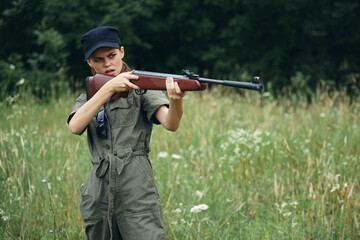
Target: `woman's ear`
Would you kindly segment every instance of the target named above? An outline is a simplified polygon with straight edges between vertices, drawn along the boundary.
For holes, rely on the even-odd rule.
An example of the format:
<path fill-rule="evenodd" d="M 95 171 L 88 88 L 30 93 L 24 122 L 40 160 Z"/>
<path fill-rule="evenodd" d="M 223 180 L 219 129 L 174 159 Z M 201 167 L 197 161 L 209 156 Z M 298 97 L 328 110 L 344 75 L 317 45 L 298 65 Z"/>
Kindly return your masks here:
<path fill-rule="evenodd" d="M 88 59 L 86 59 L 87 64 L 92 68 L 91 61 Z"/>
<path fill-rule="evenodd" d="M 125 54 L 124 49 L 124 48 L 122 45 L 119 50 L 120 50 L 121 59 L 123 59 Z"/>

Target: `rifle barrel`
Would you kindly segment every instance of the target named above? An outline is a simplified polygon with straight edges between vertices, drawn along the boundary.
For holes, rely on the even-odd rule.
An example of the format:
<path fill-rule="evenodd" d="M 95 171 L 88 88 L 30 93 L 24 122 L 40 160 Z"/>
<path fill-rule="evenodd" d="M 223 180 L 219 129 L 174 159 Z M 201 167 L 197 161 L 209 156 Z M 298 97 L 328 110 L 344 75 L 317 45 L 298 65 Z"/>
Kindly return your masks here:
<path fill-rule="evenodd" d="M 199 78 L 199 81 L 202 82 L 218 84 L 226 86 L 235 87 L 240 88 L 253 90 L 262 91 L 262 84 L 252 83 L 245 82 L 241 82 L 225 80 L 221 80 L 205 78 Z"/>

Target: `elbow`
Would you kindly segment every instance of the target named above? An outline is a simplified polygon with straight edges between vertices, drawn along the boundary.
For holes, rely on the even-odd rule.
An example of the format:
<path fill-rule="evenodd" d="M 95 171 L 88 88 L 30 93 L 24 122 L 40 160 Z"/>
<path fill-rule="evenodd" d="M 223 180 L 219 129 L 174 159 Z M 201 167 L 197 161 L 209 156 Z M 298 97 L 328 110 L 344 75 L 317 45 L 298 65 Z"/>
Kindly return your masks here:
<path fill-rule="evenodd" d="M 83 129 L 80 129 L 75 126 L 70 122 L 68 126 L 69 129 L 72 134 L 80 135 L 83 131 Z"/>
<path fill-rule="evenodd" d="M 176 132 L 179 127 L 179 125 L 174 125 L 176 126 L 170 126 L 166 127 L 167 130 L 172 132 Z"/>

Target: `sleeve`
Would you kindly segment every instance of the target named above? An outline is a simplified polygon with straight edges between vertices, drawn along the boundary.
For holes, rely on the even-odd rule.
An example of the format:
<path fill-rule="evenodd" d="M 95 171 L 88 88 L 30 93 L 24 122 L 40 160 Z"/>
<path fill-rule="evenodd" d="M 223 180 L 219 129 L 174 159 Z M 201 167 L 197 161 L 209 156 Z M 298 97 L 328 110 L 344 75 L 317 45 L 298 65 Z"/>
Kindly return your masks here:
<path fill-rule="evenodd" d="M 68 125 L 73 116 L 78 110 L 79 109 L 80 109 L 82 105 L 86 103 L 87 99 L 86 101 L 87 97 L 86 99 L 86 94 L 81 94 L 76 100 L 76 102 L 72 109 L 72 110 L 67 119 L 67 123 Z"/>
<path fill-rule="evenodd" d="M 158 110 L 160 106 L 164 105 L 169 108 L 169 101 L 166 97 L 164 93 L 161 91 L 152 90 L 148 90 L 143 96 L 142 105 L 143 109 L 146 113 L 147 119 L 155 124 L 160 124 L 160 122 L 156 119 L 155 114 L 157 110 Z"/>

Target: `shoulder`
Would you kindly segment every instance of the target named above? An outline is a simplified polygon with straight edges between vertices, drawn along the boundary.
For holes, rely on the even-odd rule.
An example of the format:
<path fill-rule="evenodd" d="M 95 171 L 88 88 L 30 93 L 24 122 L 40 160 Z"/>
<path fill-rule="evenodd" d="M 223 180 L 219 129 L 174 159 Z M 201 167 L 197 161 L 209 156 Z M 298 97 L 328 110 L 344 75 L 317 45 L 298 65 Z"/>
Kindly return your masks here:
<path fill-rule="evenodd" d="M 86 102 L 87 101 L 87 97 L 85 93 L 83 93 L 79 95 L 76 100 L 78 102 Z"/>

